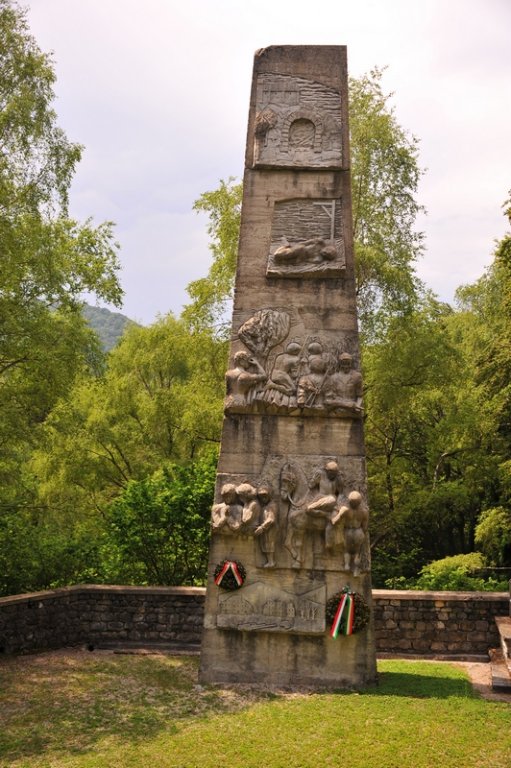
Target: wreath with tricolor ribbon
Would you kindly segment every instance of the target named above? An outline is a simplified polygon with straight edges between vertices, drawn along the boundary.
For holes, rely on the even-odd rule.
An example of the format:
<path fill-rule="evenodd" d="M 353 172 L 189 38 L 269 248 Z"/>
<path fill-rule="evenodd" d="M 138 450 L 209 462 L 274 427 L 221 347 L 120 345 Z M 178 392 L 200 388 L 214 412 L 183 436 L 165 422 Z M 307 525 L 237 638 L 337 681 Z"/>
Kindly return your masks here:
<path fill-rule="evenodd" d="M 345 587 L 339 592 L 332 596 L 326 603 L 326 619 L 330 626 L 329 634 L 334 639 L 341 635 L 350 635 L 360 631 L 368 624 L 370 611 L 369 607 L 363 596 L 359 593 L 352 591 L 349 587 Z"/>
<path fill-rule="evenodd" d="M 242 587 L 246 578 L 246 571 L 244 567 L 239 561 L 229 560 L 224 560 L 216 565 L 214 573 L 214 583 L 222 589 L 231 590 L 235 590 Z"/>

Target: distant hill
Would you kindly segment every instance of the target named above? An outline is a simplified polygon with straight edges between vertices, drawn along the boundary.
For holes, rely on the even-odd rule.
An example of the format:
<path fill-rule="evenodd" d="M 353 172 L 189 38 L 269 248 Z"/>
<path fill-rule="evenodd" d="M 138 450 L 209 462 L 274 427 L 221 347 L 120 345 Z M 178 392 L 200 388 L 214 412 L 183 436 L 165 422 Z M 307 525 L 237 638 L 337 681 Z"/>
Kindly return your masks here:
<path fill-rule="evenodd" d="M 105 351 L 108 352 L 118 343 L 127 325 L 134 322 L 124 315 L 120 313 L 110 311 L 109 309 L 97 307 L 85 304 L 83 308 L 83 314 L 88 323 L 91 327 L 98 335 Z"/>

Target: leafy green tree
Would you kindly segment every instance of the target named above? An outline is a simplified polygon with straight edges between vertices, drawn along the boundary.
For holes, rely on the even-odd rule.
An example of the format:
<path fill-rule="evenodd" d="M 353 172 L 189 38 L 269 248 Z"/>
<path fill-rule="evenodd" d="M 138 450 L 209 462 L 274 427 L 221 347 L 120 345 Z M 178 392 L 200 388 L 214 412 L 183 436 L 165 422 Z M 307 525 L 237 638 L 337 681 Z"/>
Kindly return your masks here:
<path fill-rule="evenodd" d="M 80 157 L 81 147 L 70 143 L 56 122 L 56 116 L 51 106 L 54 97 L 53 88 L 55 76 L 50 58 L 41 52 L 29 31 L 25 12 L 12 0 L 0 0 L 0 36 L 2 56 L 2 66 L 0 70 L 0 210 L 3 216 L 13 218 L 22 213 L 65 212 L 68 199 L 69 180 Z"/>
<path fill-rule="evenodd" d="M 450 556 L 432 562 L 422 568 L 418 579 L 402 583 L 398 586 L 407 588 L 431 591 L 506 591 L 508 582 L 497 580 L 491 577 L 485 579 L 481 574 L 485 567 L 485 560 L 482 554 L 478 552 Z"/>
<path fill-rule="evenodd" d="M 0 506 L 11 508 L 20 494 L 20 469 L 37 438 L 38 430 L 56 400 L 67 392 L 76 374 L 86 367 L 97 365 L 98 349 L 84 324 L 80 311 L 82 292 L 88 291 L 117 304 L 122 296 L 116 274 L 118 263 L 110 225 L 79 224 L 67 217 L 68 191 L 74 169 L 80 155 L 80 147 L 69 142 L 57 123 L 52 107 L 54 74 L 49 57 L 42 53 L 28 31 L 25 14 L 13 1 L 0 0 L 0 48 L 2 55 L 0 78 L 0 240 L 2 247 L 0 266 L 0 445 Z"/>
<path fill-rule="evenodd" d="M 203 193 L 193 206 L 196 211 L 208 213 L 209 219 L 208 232 L 211 238 L 210 248 L 213 255 L 213 259 L 208 276 L 190 283 L 187 289 L 191 299 L 191 304 L 185 307 L 182 317 L 192 328 L 219 327 L 220 332 L 225 331 L 226 325 L 225 311 L 227 302 L 233 293 L 241 215 L 242 184 L 237 182 L 232 177 L 226 182 L 221 180 L 219 189 Z"/>
<path fill-rule="evenodd" d="M 38 480 L 29 469 L 32 453 L 39 444 L 43 424 L 57 401 L 67 394 L 82 371 L 99 371 L 102 357 L 97 342 L 81 316 L 82 294 L 86 291 L 118 305 L 122 294 L 117 277 L 118 264 L 111 224 L 94 225 L 89 221 L 82 225 L 68 217 L 68 194 L 73 172 L 82 152 L 79 145 L 71 143 L 59 126 L 52 106 L 55 75 L 50 57 L 42 53 L 28 30 L 25 11 L 12 0 L 0 0 L 0 241 L 3 247 L 0 262 L 0 543 L 3 590 L 49 583 L 43 571 L 52 559 L 50 539 L 59 535 L 56 528 L 51 535 L 37 497 Z M 5 583 L 6 574 L 14 575 L 16 559 L 19 564 L 19 579 Z M 53 559 L 58 564 L 60 554 Z"/>
<path fill-rule="evenodd" d="M 507 508 L 501 506 L 485 509 L 481 515 L 475 531 L 475 542 L 478 547 L 487 557 L 492 564 L 498 567 L 511 566 L 511 511 Z"/>
<path fill-rule="evenodd" d="M 457 292 L 458 299 L 463 308 L 470 313 L 476 322 L 476 329 L 472 340 L 474 361 L 476 370 L 474 380 L 477 386 L 484 391 L 487 406 L 494 414 L 497 433 L 501 443 L 504 455 L 503 472 L 511 478 L 511 466 L 508 462 L 511 451 L 511 232 L 508 232 L 497 244 L 492 265 L 475 285 L 462 288 Z M 503 208 L 506 216 L 511 224 L 511 198 L 505 201 Z"/>
<path fill-rule="evenodd" d="M 406 312 L 415 305 L 421 285 L 414 271 L 414 265 L 423 248 L 423 234 L 415 230 L 416 217 L 422 209 L 416 199 L 421 172 L 418 162 L 418 140 L 409 134 L 400 126 L 390 105 L 391 94 L 384 94 L 382 87 L 382 70 L 376 69 L 358 79 L 351 78 L 349 86 L 350 132 L 352 167 L 353 218 L 357 284 L 358 309 L 362 330 L 371 335 L 386 316 Z"/>
<path fill-rule="evenodd" d="M 68 394 L 59 400 L 40 427 L 40 439 L 25 468 L 35 494 L 29 508 L 6 520 L 3 556 L 4 576 L 0 586 L 5 592 L 42 588 L 80 581 L 114 581 L 174 583 L 185 577 L 188 584 L 203 578 L 203 540 L 194 511 L 198 493 L 208 517 L 214 488 L 206 482 L 217 452 L 222 409 L 225 345 L 207 330 L 192 334 L 181 321 L 168 314 L 149 327 L 129 326 L 118 346 L 110 354 L 104 376 L 83 376 Z M 175 494 L 181 494 L 171 514 L 180 515 L 182 531 L 175 520 L 170 542 L 170 514 L 165 505 Z M 160 521 L 167 520 L 166 527 L 157 529 Z M 138 536 L 145 543 L 137 549 Z M 187 492 L 191 503 L 184 503 Z"/>
<path fill-rule="evenodd" d="M 14 594 L 58 587 L 78 583 L 100 583 L 109 581 L 109 553 L 113 548 L 95 522 L 79 520 L 72 528 L 62 526 L 59 520 L 47 515 L 35 515 L 33 506 L 29 514 L 27 510 L 18 510 L 17 514 L 3 516 L 0 528 L 0 595 Z"/>
<path fill-rule="evenodd" d="M 113 503 L 108 515 L 109 530 L 119 553 L 117 579 L 125 583 L 172 585 L 195 585 L 205 583 L 206 576 L 209 538 L 211 500 L 213 496 L 216 471 L 216 452 L 183 466 L 172 464 L 166 465 L 151 476 L 139 481 L 130 481 L 124 491 Z"/>
<path fill-rule="evenodd" d="M 477 437 L 477 462 L 472 478 L 477 480 L 481 500 L 479 521 L 475 530 L 475 542 L 493 563 L 500 566 L 510 564 L 508 515 L 511 501 L 511 368 L 510 360 L 511 338 L 511 234 L 507 233 L 496 245 L 493 263 L 476 283 L 458 288 L 457 297 L 458 308 L 453 324 L 458 344 L 467 362 L 466 375 L 460 383 L 460 388 L 464 391 L 467 402 L 471 400 L 477 415 L 472 434 Z M 505 214 L 511 220 L 511 202 L 508 198 L 503 207 Z M 465 474 L 464 483 L 472 476 Z"/>
<path fill-rule="evenodd" d="M 40 500 L 55 514 L 71 515 L 71 524 L 79 509 L 84 516 L 92 514 L 104 516 L 109 503 L 120 494 L 131 480 L 141 480 L 169 461 L 187 462 L 199 456 L 210 447 L 219 444 L 223 396 L 225 343 L 217 340 L 208 329 L 191 334 L 182 321 L 168 314 L 149 327 L 129 326 L 119 344 L 109 355 L 107 372 L 101 379 L 80 381 L 69 396 L 59 402 L 46 421 L 44 432 L 45 443 L 33 460 L 33 471 L 38 476 Z"/>
<path fill-rule="evenodd" d="M 489 447 L 488 436 L 492 431 L 491 415 L 482 408 L 482 392 L 474 385 L 471 349 L 463 343 L 469 320 L 430 297 L 426 297 L 422 304 L 405 317 L 394 316 L 379 340 L 366 345 L 364 352 L 366 421 L 366 439 L 375 583 L 381 585 L 392 576 L 414 576 L 427 562 L 446 556 L 473 551 L 475 528 L 480 512 L 492 497 L 491 488 L 498 472 L 497 460 Z"/>

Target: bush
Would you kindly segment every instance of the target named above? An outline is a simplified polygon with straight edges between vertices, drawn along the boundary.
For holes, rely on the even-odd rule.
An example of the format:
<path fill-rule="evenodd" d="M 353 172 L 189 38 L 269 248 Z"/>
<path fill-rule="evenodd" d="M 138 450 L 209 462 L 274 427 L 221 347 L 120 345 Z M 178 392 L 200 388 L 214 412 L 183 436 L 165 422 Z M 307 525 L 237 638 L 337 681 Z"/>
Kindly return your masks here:
<path fill-rule="evenodd" d="M 109 512 L 110 536 L 115 551 L 109 552 L 111 578 L 125 583 L 161 585 L 202 585 L 206 580 L 210 522 L 210 511 L 213 499 L 216 470 L 216 455 L 183 466 L 172 464 L 158 471 L 151 476 L 140 481 L 131 481 L 121 496 L 114 501 Z"/>
<path fill-rule="evenodd" d="M 393 589 L 415 589 L 427 591 L 506 591 L 508 587 L 507 581 L 500 582 L 492 578 L 483 579 L 475 574 L 485 568 L 485 560 L 483 555 L 477 551 L 472 553 L 450 556 L 430 563 L 422 568 L 417 579 L 394 578 L 386 581 L 386 587 Z"/>
<path fill-rule="evenodd" d="M 486 510 L 482 513 L 475 530 L 475 542 L 491 562 L 497 566 L 506 566 L 511 565 L 511 511 L 503 507 L 496 507 Z"/>
<path fill-rule="evenodd" d="M 71 531 L 59 526 L 57 522 L 47 521 L 31 515 L 30 511 L 15 511 L 0 515 L 0 596 L 9 595 L 48 589 L 76 583 L 101 582 L 105 580 L 102 563 L 103 555 L 101 551 L 102 535 L 96 528 L 85 525 L 78 525 Z"/>

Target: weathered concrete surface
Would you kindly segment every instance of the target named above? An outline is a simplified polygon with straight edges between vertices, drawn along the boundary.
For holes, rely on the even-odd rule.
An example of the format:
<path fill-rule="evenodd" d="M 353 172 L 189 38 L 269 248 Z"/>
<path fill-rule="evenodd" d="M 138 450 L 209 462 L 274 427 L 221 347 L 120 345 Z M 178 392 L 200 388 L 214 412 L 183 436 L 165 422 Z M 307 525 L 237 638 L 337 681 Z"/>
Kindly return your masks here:
<path fill-rule="evenodd" d="M 375 681 L 376 671 L 372 613 L 360 367 L 355 291 L 349 163 L 346 48 L 339 46 L 285 46 L 265 49 L 256 53 L 248 128 L 244 190 L 224 424 L 213 523 L 200 676 L 203 682 L 265 682 L 278 685 L 357 686 Z M 370 623 L 357 634 L 331 639 L 325 612 L 327 601 L 347 586 L 364 598 L 370 608 Z M 230 593 L 214 583 L 215 568 L 226 560 L 242 563 L 247 575 L 242 587 Z"/>

